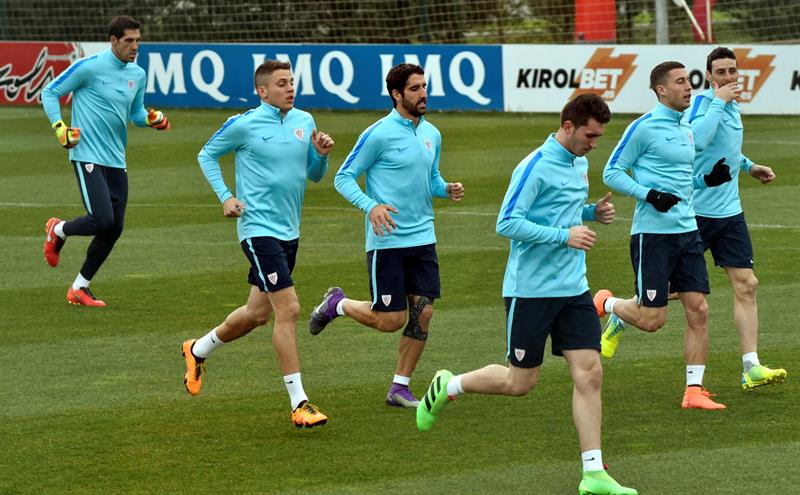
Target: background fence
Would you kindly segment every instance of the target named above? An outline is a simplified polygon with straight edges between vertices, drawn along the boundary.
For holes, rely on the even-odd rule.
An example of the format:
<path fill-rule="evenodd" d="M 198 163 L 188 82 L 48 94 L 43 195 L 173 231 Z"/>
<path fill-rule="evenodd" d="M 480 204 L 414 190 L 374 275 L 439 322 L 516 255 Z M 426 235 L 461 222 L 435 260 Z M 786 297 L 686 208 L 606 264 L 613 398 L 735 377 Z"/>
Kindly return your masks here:
<path fill-rule="evenodd" d="M 656 39 L 655 0 L 362 0 L 356 1 L 332 0 L 245 1 L 185 0 L 159 1 L 151 0 L 0 0 L 0 40 L 102 41 L 106 39 L 105 25 L 115 14 L 126 13 L 142 21 L 146 27 L 144 34 L 148 41 L 212 42 L 309 43 L 570 43 L 584 39 L 592 40 L 591 31 L 595 27 L 612 33 L 600 41 L 623 44 L 654 43 Z M 723 43 L 783 43 L 800 41 L 800 0 L 711 0 L 715 42 Z M 669 39 L 673 43 L 690 43 L 696 40 L 689 17 L 679 3 L 667 0 Z M 686 0 L 704 26 L 706 0 Z"/>

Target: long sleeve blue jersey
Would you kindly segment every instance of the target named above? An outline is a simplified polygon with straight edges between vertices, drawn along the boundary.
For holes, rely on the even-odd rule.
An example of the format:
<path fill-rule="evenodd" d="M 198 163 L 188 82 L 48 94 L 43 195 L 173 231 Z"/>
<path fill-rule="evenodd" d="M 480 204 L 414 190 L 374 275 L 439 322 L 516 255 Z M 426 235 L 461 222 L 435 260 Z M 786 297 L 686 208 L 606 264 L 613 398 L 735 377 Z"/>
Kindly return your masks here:
<path fill-rule="evenodd" d="M 697 230 L 693 200 L 693 190 L 707 187 L 701 175 L 694 175 L 693 169 L 696 150 L 702 150 L 702 143 L 696 142 L 689 124 L 681 120 L 682 114 L 659 103 L 654 109 L 632 122 L 627 128 L 611 155 L 604 169 L 603 180 L 612 189 L 637 199 L 631 230 L 631 234 L 646 233 L 673 234 Z M 658 212 L 645 198 L 651 189 L 676 195 L 681 201 L 665 213 Z M 633 175 L 626 174 L 630 168 Z"/>
<path fill-rule="evenodd" d="M 207 142 L 198 155 L 198 163 L 221 204 L 233 196 L 223 179 L 218 159 L 232 150 L 235 154 L 236 197 L 245 204 L 245 212 L 237 220 L 237 233 L 240 241 L 254 237 L 273 237 L 285 241 L 297 239 L 300 234 L 300 218 L 307 178 L 319 183 L 327 171 L 328 158 L 317 153 L 311 142 L 312 133 L 315 129 L 314 120 L 309 113 L 295 108 L 290 110 L 282 117 L 279 109 L 263 102 L 259 107 L 254 108 L 243 114 L 232 116 Z"/>
<path fill-rule="evenodd" d="M 391 213 L 398 228 L 382 237 L 375 234 L 367 216 L 365 220 L 366 250 L 411 247 L 435 243 L 432 197 L 447 197 L 447 186 L 439 172 L 439 163 L 441 147 L 441 133 L 421 116 L 417 126 L 394 110 L 365 130 L 360 136 L 335 177 L 335 189 L 352 204 L 367 214 L 378 204 L 388 204 L 398 209 L 397 213 Z M 362 191 L 356 180 L 363 173 L 366 177 L 366 192 Z"/>
<path fill-rule="evenodd" d="M 706 217 L 721 218 L 733 216 L 742 212 L 738 181 L 740 169 L 748 174 L 754 162 L 742 154 L 743 128 L 739 105 L 735 100 L 726 104 L 723 100 L 714 97 L 714 90 L 710 89 L 696 97 L 690 111 L 684 113 L 684 120 L 690 124 L 696 141 L 702 144 L 703 150 L 697 153 L 694 163 L 695 174 L 708 174 L 719 159 L 724 157 L 730 169 L 732 180 L 717 187 L 694 190 L 694 209 L 697 214 Z"/>
<path fill-rule="evenodd" d="M 77 146 L 69 150 L 69 159 L 74 161 L 89 162 L 116 168 L 126 168 L 125 151 L 127 143 L 127 125 L 129 120 L 139 127 L 146 126 L 147 113 L 143 103 L 146 75 L 143 69 L 135 63 L 121 62 L 110 49 L 95 55 L 78 60 L 47 85 L 42 92 L 42 100 L 45 111 L 52 125 L 62 119 L 59 99 L 72 91 L 72 117 L 69 126 L 81 128 L 81 140 Z"/>
<path fill-rule="evenodd" d="M 585 252 L 567 246 L 570 228 L 582 224 L 582 220 L 594 220 L 594 205 L 587 205 L 588 189 L 588 160 L 584 157 L 577 157 L 565 148 L 551 135 L 544 144 L 524 158 L 515 168 L 496 223 L 497 233 L 512 240 L 503 283 L 503 297 L 519 297 L 532 298 L 577 296 L 587 291 Z"/>

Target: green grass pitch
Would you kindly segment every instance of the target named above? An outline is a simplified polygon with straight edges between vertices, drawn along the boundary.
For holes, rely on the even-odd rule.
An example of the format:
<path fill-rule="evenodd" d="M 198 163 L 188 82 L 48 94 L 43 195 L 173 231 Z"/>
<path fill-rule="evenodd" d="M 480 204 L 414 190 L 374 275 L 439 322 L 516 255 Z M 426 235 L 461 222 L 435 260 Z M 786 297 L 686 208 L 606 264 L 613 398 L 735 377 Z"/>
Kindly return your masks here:
<path fill-rule="evenodd" d="M 362 215 L 334 191 L 331 178 L 359 135 L 380 113 L 315 112 L 317 124 L 337 140 L 327 177 L 307 189 L 298 262 L 294 275 L 302 307 L 298 336 L 305 390 L 331 418 L 328 426 L 303 432 L 290 426 L 288 401 L 270 341 L 270 325 L 218 351 L 209 360 L 204 390 L 194 399 L 183 390 L 180 342 L 206 332 L 247 298 L 247 263 L 235 239 L 235 222 L 226 218 L 197 166 L 195 154 L 231 111 L 169 111 L 172 132 L 130 129 L 128 151 L 130 193 L 125 232 L 91 286 L 110 306 L 99 311 L 67 305 L 64 292 L 79 268 L 89 239 L 70 238 L 57 269 L 49 268 L 42 256 L 43 225 L 49 216 L 73 217 L 83 213 L 74 175 L 40 108 L 0 108 L 0 396 L 0 493 L 333 493 L 337 494 L 410 493 L 576 493 L 580 475 L 579 450 L 571 416 L 571 384 L 564 361 L 547 355 L 539 386 L 525 398 L 466 396 L 451 404 L 431 433 L 416 432 L 413 411 L 389 408 L 382 402 L 394 369 L 398 339 L 340 319 L 317 338 L 307 334 L 307 315 L 329 285 L 342 285 L 353 298 L 368 297 Z M 797 299 L 800 294 L 798 117 L 745 117 L 745 151 L 754 161 L 774 167 L 778 179 L 767 187 L 741 176 L 743 202 L 755 247 L 761 322 L 760 355 L 762 362 L 787 368 L 790 376 L 783 385 L 746 393 L 739 388 L 740 354 L 732 319 L 732 295 L 721 269 L 711 268 L 710 322 L 711 348 L 705 383 L 729 409 L 721 412 L 685 411 L 679 407 L 684 381 L 682 310 L 672 303 L 667 326 L 654 335 L 628 331 L 614 360 L 605 362 L 603 455 L 616 479 L 647 494 L 795 493 L 800 485 L 800 358 Z M 505 341 L 501 285 L 508 243 L 494 233 L 495 218 L 514 166 L 558 126 L 556 115 L 433 113 L 428 117 L 443 133 L 442 173 L 446 180 L 464 182 L 467 195 L 461 205 L 437 199 L 435 207 L 443 296 L 437 303 L 428 346 L 411 384 L 419 396 L 436 370 L 445 366 L 456 373 L 503 361 Z M 633 289 L 627 242 L 634 201 L 615 195 L 618 219 L 612 226 L 594 225 L 599 241 L 587 257 L 590 286 L 628 295 Z M 630 116 L 615 116 L 590 159 L 591 198 L 602 197 L 601 170 Z M 223 166 L 230 186 L 233 182 L 232 159 Z"/>

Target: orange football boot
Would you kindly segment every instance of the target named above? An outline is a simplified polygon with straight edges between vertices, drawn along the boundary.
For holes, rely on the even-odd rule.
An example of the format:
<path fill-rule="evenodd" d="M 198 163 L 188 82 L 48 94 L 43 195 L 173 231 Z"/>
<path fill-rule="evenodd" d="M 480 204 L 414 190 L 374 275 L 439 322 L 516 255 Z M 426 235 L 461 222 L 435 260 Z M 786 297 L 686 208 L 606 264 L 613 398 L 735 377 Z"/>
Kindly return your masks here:
<path fill-rule="evenodd" d="M 292 413 L 292 421 L 295 426 L 299 428 L 303 427 L 310 428 L 323 425 L 328 421 L 328 417 L 324 414 L 315 406 L 304 400 Z"/>
<path fill-rule="evenodd" d="M 696 386 L 687 386 L 684 395 L 681 406 L 688 409 L 693 408 L 697 409 L 716 410 L 726 409 L 725 405 L 714 401 L 712 398 L 716 395 L 709 392 L 704 388 Z"/>
<path fill-rule="evenodd" d="M 605 316 L 607 314 L 604 308 L 604 303 L 608 298 L 613 296 L 612 292 L 606 289 L 602 289 L 597 292 L 593 298 L 594 305 L 598 316 L 601 317 Z"/>
<path fill-rule="evenodd" d="M 59 261 L 60 251 L 63 246 L 65 241 L 58 236 L 54 231 L 55 227 L 62 220 L 56 217 L 53 217 L 48 220 L 45 227 L 46 236 L 43 247 L 44 256 L 48 264 L 52 267 L 56 267 Z"/>
<path fill-rule="evenodd" d="M 191 350 L 196 338 L 183 342 L 182 347 L 182 354 L 185 360 L 186 368 L 186 372 L 184 376 L 184 382 L 187 392 L 194 396 L 198 395 L 202 386 L 202 377 L 205 371 L 204 359 L 201 359 L 194 356 Z"/>
<path fill-rule="evenodd" d="M 66 295 L 67 301 L 71 304 L 79 306 L 100 307 L 106 307 L 106 303 L 104 301 L 97 299 L 87 287 L 80 288 L 76 290 L 70 286 Z"/>

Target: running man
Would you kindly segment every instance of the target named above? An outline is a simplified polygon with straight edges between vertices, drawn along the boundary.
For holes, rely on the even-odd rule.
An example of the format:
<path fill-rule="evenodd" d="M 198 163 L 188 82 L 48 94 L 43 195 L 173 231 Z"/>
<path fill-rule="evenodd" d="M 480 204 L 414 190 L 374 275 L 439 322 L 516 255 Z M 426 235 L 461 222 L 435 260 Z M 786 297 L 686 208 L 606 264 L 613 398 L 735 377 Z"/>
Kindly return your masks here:
<path fill-rule="evenodd" d="M 431 428 L 448 402 L 459 395 L 472 393 L 517 396 L 527 395 L 538 382 L 547 338 L 551 337 L 552 354 L 565 357 L 573 380 L 573 417 L 578 434 L 584 474 L 578 489 L 580 494 L 637 494 L 636 490 L 621 486 L 604 469 L 601 448 L 602 403 L 601 398 L 602 370 L 599 353 L 601 329 L 586 277 L 586 252 L 594 245 L 597 235 L 582 223 L 589 219 L 608 225 L 613 221 L 615 212 L 609 193 L 595 204 L 586 204 L 588 193 L 588 161 L 584 156 L 595 148 L 611 116 L 608 106 L 600 96 L 584 93 L 567 102 L 562 111 L 560 129 L 518 164 L 514 171 L 497 220 L 497 233 L 512 240 L 502 288 L 507 317 L 507 366 L 492 364 L 480 369 L 455 376 L 448 370 L 438 371 L 417 410 L 416 422 L 419 430 L 426 431 Z"/>
<path fill-rule="evenodd" d="M 395 109 L 363 132 L 335 177 L 335 188 L 350 202 L 365 213 L 367 263 L 372 301 L 359 301 L 347 298 L 340 287 L 330 288 L 309 318 L 309 331 L 316 336 L 335 318 L 346 315 L 364 325 L 385 332 L 395 332 L 405 325 L 399 344 L 399 357 L 392 383 L 384 400 L 391 406 L 415 408 L 419 402 L 409 390 L 410 378 L 425 347 L 435 299 L 440 298 L 440 280 L 433 219 L 432 197 L 449 198 L 457 203 L 464 197 L 464 188 L 461 183 L 446 183 L 439 173 L 441 133 L 424 118 L 427 106 L 427 92 L 423 69 L 418 65 L 400 64 L 389 71 L 385 81 Z M 366 174 L 366 195 L 356 181 L 361 174 Z"/>
<path fill-rule="evenodd" d="M 258 67 L 254 76 L 255 89 L 262 103 L 258 107 L 230 118 L 207 142 L 198 155 L 198 163 L 222 205 L 224 216 L 236 218 L 239 242 L 250 265 L 248 280 L 251 288 L 247 303 L 231 312 L 223 322 L 202 337 L 183 342 L 182 351 L 186 366 L 184 381 L 187 390 L 192 396 L 200 393 L 207 356 L 224 344 L 238 339 L 275 317 L 272 339 L 290 400 L 292 423 L 298 427 L 312 427 L 326 424 L 328 417 L 310 403 L 302 385 L 296 338 L 296 327 L 300 306 L 291 275 L 298 250 L 300 217 L 307 179 L 319 182 L 327 171 L 329 154 L 334 144 L 330 136 L 317 130 L 311 114 L 294 107 L 294 81 L 289 62 L 267 60 Z M 236 195 L 232 194 L 222 177 L 218 158 L 231 152 L 235 153 Z"/>
<path fill-rule="evenodd" d="M 756 296 L 758 281 L 753 272 L 753 249 L 739 196 L 738 176 L 740 169 L 763 184 L 769 184 L 776 176 L 770 167 L 756 164 L 742 154 L 743 126 L 737 99 L 741 89 L 738 84 L 739 75 L 735 53 L 726 47 L 718 47 L 708 55 L 706 77 L 712 87 L 695 98 L 691 111 L 685 113 L 684 118 L 690 123 L 695 139 L 705 148 L 695 156 L 694 173 L 709 173 L 718 157 L 724 157 L 731 170 L 732 180 L 717 188 L 695 190 L 693 200 L 699 231 L 705 250 L 710 249 L 716 265 L 724 269 L 734 292 L 734 324 L 739 335 L 743 367 L 741 382 L 743 389 L 750 390 L 764 385 L 784 382 L 787 374 L 785 369 L 771 369 L 760 364 L 758 353 L 758 314 Z"/>
<path fill-rule="evenodd" d="M 687 70 L 680 62 L 665 62 L 656 66 L 650 73 L 650 86 L 659 100 L 656 107 L 630 124 L 612 154 L 604 170 L 603 179 L 610 188 L 637 199 L 631 231 L 630 253 L 634 272 L 636 297 L 626 300 L 613 297 L 610 291 L 603 289 L 596 294 L 594 300 L 599 315 L 611 314 L 602 337 L 602 355 L 609 358 L 614 355 L 625 324 L 631 324 L 647 332 L 656 332 L 666 321 L 669 288 L 677 292 L 683 305 L 686 318 L 684 353 L 686 364 L 686 384 L 682 408 L 725 409 L 725 405 L 715 402 L 702 385 L 708 351 L 708 308 L 705 295 L 710 292 L 702 244 L 692 206 L 693 189 L 719 186 L 731 180 L 729 169 L 724 159 L 717 159 L 707 174 L 692 175 L 696 148 L 703 148 L 695 139 L 688 123 L 681 121 L 684 112 L 690 105 L 691 87 Z M 633 177 L 626 173 L 631 168 Z"/>
<path fill-rule="evenodd" d="M 67 291 L 66 298 L 70 304 L 94 307 L 106 307 L 106 302 L 96 298 L 89 288 L 89 284 L 112 250 L 123 229 L 128 193 L 128 181 L 126 163 L 127 126 L 129 120 L 139 127 L 149 126 L 158 130 L 170 129 L 169 122 L 162 112 L 144 108 L 143 100 L 146 81 L 146 73 L 135 61 L 141 39 L 139 22 L 127 16 L 118 16 L 111 20 L 108 28 L 110 49 L 75 62 L 65 71 L 49 83 L 42 92 L 42 104 L 60 145 L 69 150 L 69 159 L 74 169 L 86 215 L 65 221 L 57 217 L 50 218 L 45 225 L 44 257 L 50 266 L 57 267 L 61 251 L 68 236 L 92 236 L 84 262 L 76 278 Z M 68 127 L 61 116 L 60 98 L 72 92 L 72 126 Z"/>

